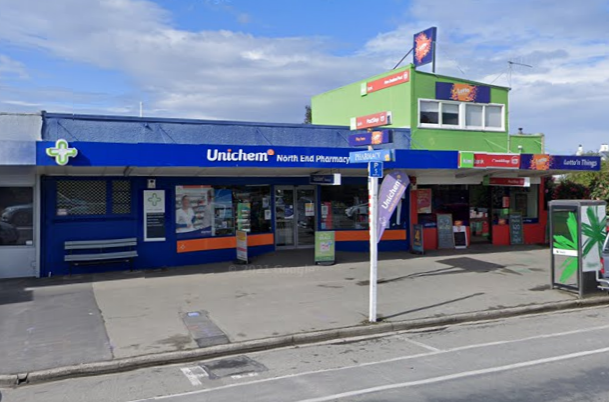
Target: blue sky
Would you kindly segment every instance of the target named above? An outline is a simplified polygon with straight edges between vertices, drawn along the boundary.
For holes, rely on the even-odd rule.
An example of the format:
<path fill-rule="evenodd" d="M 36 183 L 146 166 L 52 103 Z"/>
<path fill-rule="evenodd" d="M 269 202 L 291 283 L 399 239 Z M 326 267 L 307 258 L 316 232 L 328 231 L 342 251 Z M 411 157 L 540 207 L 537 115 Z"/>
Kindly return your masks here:
<path fill-rule="evenodd" d="M 422 0 L 283 0 L 0 0 L 0 111 L 45 111 L 137 115 L 141 100 L 147 115 L 159 116 L 285 122 L 300 122 L 310 96 L 390 69 L 410 47 L 413 33 L 433 25 L 438 26 L 438 73 L 503 85 L 508 85 L 507 60 L 531 64 L 534 68 L 514 67 L 511 78 L 510 113 L 511 132 L 522 126 L 526 132 L 545 132 L 547 148 L 552 153 L 573 153 L 580 142 L 590 151 L 609 141 L 609 132 L 604 123 L 609 96 L 609 0 L 588 0 L 584 2 L 555 1 L 435 0 L 433 4 Z"/>

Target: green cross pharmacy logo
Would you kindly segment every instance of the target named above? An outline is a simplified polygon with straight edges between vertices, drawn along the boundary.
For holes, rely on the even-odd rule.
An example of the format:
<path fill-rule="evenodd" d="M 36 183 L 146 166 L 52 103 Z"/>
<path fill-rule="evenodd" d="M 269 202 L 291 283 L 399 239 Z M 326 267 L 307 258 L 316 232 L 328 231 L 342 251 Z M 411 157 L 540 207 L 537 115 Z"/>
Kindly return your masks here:
<path fill-rule="evenodd" d="M 158 203 L 162 201 L 162 197 L 161 199 L 157 194 L 158 193 L 153 193 L 151 197 L 148 198 L 148 201 L 153 205 L 151 206 L 156 207 Z"/>
<path fill-rule="evenodd" d="M 55 144 L 55 147 L 47 148 L 46 152 L 48 156 L 55 158 L 56 164 L 63 166 L 67 165 L 70 157 L 75 158 L 78 154 L 78 150 L 75 148 L 70 148 L 68 142 L 63 139 L 58 139 Z"/>

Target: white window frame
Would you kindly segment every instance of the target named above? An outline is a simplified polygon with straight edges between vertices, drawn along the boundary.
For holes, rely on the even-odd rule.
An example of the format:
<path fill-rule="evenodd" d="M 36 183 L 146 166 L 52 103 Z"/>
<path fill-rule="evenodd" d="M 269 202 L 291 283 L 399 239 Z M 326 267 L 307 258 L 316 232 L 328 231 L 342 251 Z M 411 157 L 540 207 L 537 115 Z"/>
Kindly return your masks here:
<path fill-rule="evenodd" d="M 426 128 L 451 130 L 476 131 L 505 132 L 505 104 L 487 103 L 460 102 L 432 99 L 419 98 L 417 116 L 418 128 Z M 421 123 L 421 115 L 420 111 L 422 102 L 433 102 L 438 103 L 438 116 L 439 124 L 425 123 Z M 451 104 L 459 106 L 459 125 L 442 124 L 442 104 Z M 482 126 L 466 126 L 466 109 L 467 105 L 471 105 L 482 106 Z M 486 127 L 486 106 L 493 106 L 501 108 L 501 127 Z"/>

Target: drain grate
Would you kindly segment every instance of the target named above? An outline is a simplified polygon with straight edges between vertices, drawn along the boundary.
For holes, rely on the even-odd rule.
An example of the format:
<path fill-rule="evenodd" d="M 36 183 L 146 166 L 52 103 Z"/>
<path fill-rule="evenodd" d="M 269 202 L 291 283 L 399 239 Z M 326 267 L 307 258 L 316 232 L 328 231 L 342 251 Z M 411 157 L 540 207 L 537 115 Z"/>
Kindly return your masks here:
<path fill-rule="evenodd" d="M 182 319 L 192 337 L 199 347 L 207 347 L 217 345 L 231 343 L 227 336 L 209 317 L 207 311 L 196 311 L 182 314 Z"/>
<path fill-rule="evenodd" d="M 209 379 L 215 379 L 227 377 L 244 376 L 249 376 L 256 373 L 267 371 L 266 367 L 260 363 L 246 356 L 237 356 L 235 357 L 228 358 L 202 363 L 198 364 L 208 373 Z"/>

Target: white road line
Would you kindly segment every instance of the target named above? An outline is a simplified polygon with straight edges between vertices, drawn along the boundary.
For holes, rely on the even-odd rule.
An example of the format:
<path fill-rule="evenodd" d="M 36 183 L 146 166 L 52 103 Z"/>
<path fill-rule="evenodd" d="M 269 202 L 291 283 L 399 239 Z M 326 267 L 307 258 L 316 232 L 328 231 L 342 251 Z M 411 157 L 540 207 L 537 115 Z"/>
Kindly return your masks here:
<path fill-rule="evenodd" d="M 231 378 L 234 379 L 238 379 L 245 378 L 254 377 L 258 376 L 258 373 L 256 372 L 251 372 L 249 373 L 237 375 L 232 375 Z"/>
<path fill-rule="evenodd" d="M 469 377 L 473 376 L 489 374 L 550 363 L 578 358 L 596 354 L 609 352 L 609 347 L 600 349 L 584 351 L 555 357 L 540 359 L 490 368 L 458 373 L 442 376 L 420 380 L 374 387 L 315 398 L 298 401 L 299 402 L 324 402 L 339 399 L 358 396 L 366 394 L 396 389 L 430 384 Z"/>
<path fill-rule="evenodd" d="M 181 368 L 181 370 L 193 386 L 198 386 L 202 385 L 201 379 L 209 376 L 202 367 L 198 366 L 186 368 Z"/>
<path fill-rule="evenodd" d="M 443 350 L 429 345 L 425 344 L 411 339 L 407 337 L 404 337 L 403 339 L 410 343 L 425 349 L 429 350 L 433 352 L 439 352 Z"/>
<path fill-rule="evenodd" d="M 433 352 L 422 353 L 413 355 L 399 357 L 378 361 L 362 363 L 355 365 L 296 373 L 277 377 L 267 378 L 246 382 L 232 384 L 228 384 L 223 386 L 169 395 L 137 400 L 130 402 L 138 402 L 162 400 L 170 398 L 211 392 L 231 388 L 257 384 L 262 383 L 315 374 L 329 372 L 376 365 L 430 356 L 450 353 L 465 350 L 520 342 L 532 340 L 550 338 L 609 329 L 609 325 L 602 325 L 604 326 L 593 327 L 575 330 L 556 333 L 539 335 L 511 340 L 499 341 L 470 345 Z"/>

